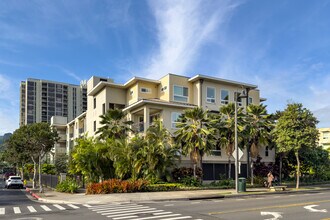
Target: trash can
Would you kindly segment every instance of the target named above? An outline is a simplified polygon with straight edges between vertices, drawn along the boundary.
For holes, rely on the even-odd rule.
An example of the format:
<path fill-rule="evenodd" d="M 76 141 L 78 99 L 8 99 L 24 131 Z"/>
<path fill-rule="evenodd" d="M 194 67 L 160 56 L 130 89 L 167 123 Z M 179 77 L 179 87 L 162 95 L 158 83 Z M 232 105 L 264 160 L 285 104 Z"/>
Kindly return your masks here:
<path fill-rule="evenodd" d="M 246 178 L 242 177 L 238 179 L 238 192 L 246 192 Z"/>

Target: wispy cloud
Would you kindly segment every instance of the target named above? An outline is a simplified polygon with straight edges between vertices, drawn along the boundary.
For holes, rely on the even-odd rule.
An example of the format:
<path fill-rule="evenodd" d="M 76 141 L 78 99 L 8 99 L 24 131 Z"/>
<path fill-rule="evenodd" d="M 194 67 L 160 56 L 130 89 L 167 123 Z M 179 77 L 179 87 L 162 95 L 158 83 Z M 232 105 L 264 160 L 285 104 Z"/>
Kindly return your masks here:
<path fill-rule="evenodd" d="M 198 57 L 201 46 L 213 39 L 216 30 L 220 28 L 221 24 L 227 20 L 230 14 L 237 6 L 237 4 L 233 4 L 229 1 L 216 1 L 211 3 L 203 1 L 183 1 L 185 0 L 173 1 L 170 0 L 166 1 L 149 1 L 151 10 L 154 15 L 156 22 L 157 39 L 159 47 L 152 52 L 151 56 L 147 59 L 144 72 L 147 72 L 147 77 L 154 78 L 158 78 L 169 72 L 186 75 L 192 62 Z"/>
<path fill-rule="evenodd" d="M 77 74 L 70 70 L 66 69 L 62 67 L 60 67 L 61 70 L 69 76 L 80 82 L 81 80 L 82 82 L 82 78 L 77 75 Z"/>
<path fill-rule="evenodd" d="M 19 93 L 19 89 L 16 82 L 8 77 L 4 74 L 0 74 L 0 94 L 2 94 L 0 97 L 0 134 L 5 134 L 3 133 L 11 132 L 17 128 L 18 126 L 18 114 L 19 105 L 18 101 Z"/>

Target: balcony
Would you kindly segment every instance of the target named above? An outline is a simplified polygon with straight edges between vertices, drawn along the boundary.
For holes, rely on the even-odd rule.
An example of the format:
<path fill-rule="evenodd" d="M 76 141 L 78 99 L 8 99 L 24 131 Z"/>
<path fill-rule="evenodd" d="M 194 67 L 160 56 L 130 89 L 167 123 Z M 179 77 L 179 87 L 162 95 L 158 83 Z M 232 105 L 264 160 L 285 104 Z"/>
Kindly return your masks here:
<path fill-rule="evenodd" d="M 69 136 L 71 138 L 73 138 L 73 133 L 70 133 Z"/>
<path fill-rule="evenodd" d="M 81 134 L 85 132 L 85 129 L 83 128 L 79 128 L 79 134 Z"/>

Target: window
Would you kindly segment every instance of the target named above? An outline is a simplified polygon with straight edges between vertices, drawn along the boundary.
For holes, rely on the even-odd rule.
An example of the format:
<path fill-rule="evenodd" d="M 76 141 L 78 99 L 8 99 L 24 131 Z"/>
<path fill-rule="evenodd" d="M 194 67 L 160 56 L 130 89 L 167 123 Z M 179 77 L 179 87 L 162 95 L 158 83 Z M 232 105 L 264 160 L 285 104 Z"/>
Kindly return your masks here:
<path fill-rule="evenodd" d="M 131 91 L 129 93 L 131 97 L 133 94 L 133 90 L 129 90 Z"/>
<path fill-rule="evenodd" d="M 167 86 L 165 86 L 161 88 L 161 90 L 163 93 L 166 89 L 167 91 Z"/>
<path fill-rule="evenodd" d="M 105 112 L 105 103 L 103 103 L 102 108 L 102 113 L 104 116 Z"/>
<path fill-rule="evenodd" d="M 216 156 L 221 156 L 221 150 L 220 146 L 216 146 L 214 150 L 211 151 L 211 155 Z"/>
<path fill-rule="evenodd" d="M 177 126 L 178 120 L 181 114 L 182 113 L 176 112 L 172 112 L 171 117 L 171 127 L 173 128 L 177 128 Z"/>
<path fill-rule="evenodd" d="M 94 110 L 96 107 L 96 97 L 94 97 Z"/>
<path fill-rule="evenodd" d="M 96 121 L 94 121 L 94 127 L 93 125 L 94 129 L 94 133 L 96 130 Z"/>
<path fill-rule="evenodd" d="M 323 135 L 323 139 L 329 139 L 330 137 L 330 132 L 324 132 Z"/>
<path fill-rule="evenodd" d="M 115 104 L 113 103 L 109 103 L 109 109 L 115 109 Z"/>
<path fill-rule="evenodd" d="M 174 101 L 184 102 L 188 102 L 188 88 L 186 87 L 178 86 L 174 86 Z"/>
<path fill-rule="evenodd" d="M 269 155 L 269 148 L 270 147 L 266 146 L 265 151 L 265 156 L 268 157 Z"/>
<path fill-rule="evenodd" d="M 207 100 L 206 98 L 207 103 L 215 103 L 215 88 L 209 87 L 207 87 Z"/>
<path fill-rule="evenodd" d="M 151 93 L 151 89 L 149 88 L 142 88 L 140 89 L 141 93 Z"/>
<path fill-rule="evenodd" d="M 248 106 L 250 103 L 251 105 L 253 101 L 252 97 L 248 97 Z"/>
<path fill-rule="evenodd" d="M 235 92 L 235 97 L 238 99 L 236 100 L 239 107 L 243 106 L 242 105 L 242 98 L 240 97 L 241 93 L 239 92 Z"/>
<path fill-rule="evenodd" d="M 227 90 L 221 90 L 221 104 L 228 104 L 229 102 L 229 91 Z"/>

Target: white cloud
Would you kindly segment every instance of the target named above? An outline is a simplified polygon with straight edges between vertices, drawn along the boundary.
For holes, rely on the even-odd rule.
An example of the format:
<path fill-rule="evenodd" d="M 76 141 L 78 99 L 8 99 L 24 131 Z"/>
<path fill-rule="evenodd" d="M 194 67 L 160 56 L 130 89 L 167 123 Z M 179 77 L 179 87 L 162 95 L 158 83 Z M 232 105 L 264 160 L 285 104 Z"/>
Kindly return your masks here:
<path fill-rule="evenodd" d="M 227 1 L 216 1 L 216 4 L 203 1 L 186 1 L 182 0 L 178 1 L 149 1 L 151 8 L 156 20 L 157 39 L 159 46 L 151 55 L 147 60 L 144 71 L 141 72 L 147 72 L 147 77 L 157 79 L 169 72 L 185 75 L 189 67 L 198 56 L 200 47 L 214 38 L 213 36 L 222 23 L 224 23 L 230 14 L 230 13 L 238 6 Z"/>
<path fill-rule="evenodd" d="M 19 116 L 18 109 L 19 109 L 18 98 L 19 88 L 18 88 L 16 83 L 14 83 L 15 81 L 9 78 L 5 75 L 4 74 L 0 74 L 0 94 L 2 94 L 0 97 L 0 134 L 3 134 L 9 132 L 13 132 L 18 126 L 18 114 Z"/>

